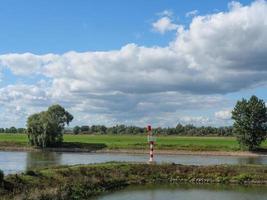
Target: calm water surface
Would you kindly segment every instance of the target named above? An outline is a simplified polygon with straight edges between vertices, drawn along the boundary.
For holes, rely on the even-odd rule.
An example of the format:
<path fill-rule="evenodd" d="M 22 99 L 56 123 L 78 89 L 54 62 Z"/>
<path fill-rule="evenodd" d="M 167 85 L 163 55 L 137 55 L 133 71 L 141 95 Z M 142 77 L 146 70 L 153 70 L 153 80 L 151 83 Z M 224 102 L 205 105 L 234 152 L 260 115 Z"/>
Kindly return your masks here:
<path fill-rule="evenodd" d="M 140 154 L 107 153 L 77 153 L 55 152 L 0 152 L 0 169 L 4 171 L 5 174 L 15 173 L 38 167 L 42 167 L 60 165 L 68 165 L 83 164 L 98 163 L 112 161 L 142 162 L 146 162 L 148 159 L 148 155 Z M 267 156 L 254 157 L 222 156 L 208 156 L 186 155 L 156 155 L 156 161 L 160 163 L 165 162 L 170 162 L 189 165 L 203 165 L 226 164 L 258 164 L 267 165 Z"/>
<path fill-rule="evenodd" d="M 123 190 L 108 194 L 107 194 L 94 198 L 94 200 L 267 200 L 267 192 L 266 187 L 254 187 L 224 186 L 211 186 L 195 185 L 193 186 L 153 186 L 131 187 L 127 188 Z"/>

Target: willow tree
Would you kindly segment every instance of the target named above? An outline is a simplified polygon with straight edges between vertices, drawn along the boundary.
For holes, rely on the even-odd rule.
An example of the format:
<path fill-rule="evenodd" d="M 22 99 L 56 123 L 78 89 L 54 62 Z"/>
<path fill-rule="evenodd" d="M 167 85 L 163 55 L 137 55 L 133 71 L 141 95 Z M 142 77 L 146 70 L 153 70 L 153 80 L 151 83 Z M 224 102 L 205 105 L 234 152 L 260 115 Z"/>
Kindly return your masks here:
<path fill-rule="evenodd" d="M 28 117 L 27 124 L 27 132 L 29 141 L 31 145 L 41 147 L 43 148 L 48 147 L 60 145 L 63 141 L 63 131 L 66 124 L 68 125 L 73 119 L 73 116 L 62 107 L 63 106 L 58 105 L 54 105 L 49 107 L 47 111 L 45 111 L 38 113 L 32 115 Z"/>
<path fill-rule="evenodd" d="M 262 142 L 266 139 L 267 133 L 267 109 L 264 101 L 260 99 L 259 100 L 256 96 L 252 96 L 249 100 L 243 99 L 237 102 L 235 107 L 232 113 L 232 119 L 234 120 L 233 131 L 236 136 L 239 143 L 240 143 L 241 147 L 250 150 L 254 150 L 258 148 Z"/>

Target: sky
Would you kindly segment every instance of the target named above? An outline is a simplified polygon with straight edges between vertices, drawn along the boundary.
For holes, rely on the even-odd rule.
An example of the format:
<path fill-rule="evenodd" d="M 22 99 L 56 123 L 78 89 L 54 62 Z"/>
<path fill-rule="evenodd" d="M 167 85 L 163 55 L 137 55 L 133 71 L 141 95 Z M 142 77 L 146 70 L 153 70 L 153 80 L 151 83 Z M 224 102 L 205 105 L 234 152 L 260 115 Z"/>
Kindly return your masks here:
<path fill-rule="evenodd" d="M 232 124 L 231 112 L 237 100 L 255 95 L 267 102 L 267 1 L 261 0 L 252 1 L 176 0 L 137 0 L 133 1 L 117 0 L 87 0 L 53 0 L 39 1 L 1 0 L 0 6 L 0 127 L 24 127 L 28 116 L 46 109 L 53 104 L 61 104 L 75 117 L 70 126 L 81 125 L 103 124 L 107 126 L 122 124 L 142 126 L 149 124 L 153 126 L 172 127 L 179 123 L 200 126 L 227 126 Z"/>

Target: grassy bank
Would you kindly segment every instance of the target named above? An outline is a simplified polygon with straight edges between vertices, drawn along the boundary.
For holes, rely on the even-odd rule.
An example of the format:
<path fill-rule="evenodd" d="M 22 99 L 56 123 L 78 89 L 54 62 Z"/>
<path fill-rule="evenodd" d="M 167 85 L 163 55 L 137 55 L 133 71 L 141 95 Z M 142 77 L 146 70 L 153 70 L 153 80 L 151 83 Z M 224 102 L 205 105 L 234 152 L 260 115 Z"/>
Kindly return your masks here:
<path fill-rule="evenodd" d="M 202 183 L 245 184 L 256 184 L 267 185 L 267 166 L 230 166 L 226 165 L 220 166 L 187 166 L 171 164 L 154 165 L 140 164 L 114 163 L 105 163 L 106 164 L 72 166 L 70 167 L 67 166 L 31 171 L 18 175 L 10 175 L 5 178 L 1 191 L 1 199 L 12 199 L 16 197 L 16 199 L 73 199 L 85 199 L 103 192 L 122 188 L 129 185 L 142 184 L 149 184 L 153 183 L 158 184 Z"/>
<path fill-rule="evenodd" d="M 236 151 L 240 150 L 237 141 L 232 137 L 192 137 L 170 136 L 158 136 L 157 141 L 156 148 L 162 150 L 178 150 L 201 151 Z M 64 135 L 65 148 L 71 148 L 74 144 L 74 148 L 78 148 L 80 147 L 85 148 L 90 147 L 90 145 L 100 146 L 107 149 L 146 149 L 147 145 L 146 136 L 119 135 Z M 24 134 L 0 134 L 0 148 L 4 149 L 6 147 L 27 147 L 27 136 Z M 267 148 L 267 142 L 264 142 L 262 147 Z"/>

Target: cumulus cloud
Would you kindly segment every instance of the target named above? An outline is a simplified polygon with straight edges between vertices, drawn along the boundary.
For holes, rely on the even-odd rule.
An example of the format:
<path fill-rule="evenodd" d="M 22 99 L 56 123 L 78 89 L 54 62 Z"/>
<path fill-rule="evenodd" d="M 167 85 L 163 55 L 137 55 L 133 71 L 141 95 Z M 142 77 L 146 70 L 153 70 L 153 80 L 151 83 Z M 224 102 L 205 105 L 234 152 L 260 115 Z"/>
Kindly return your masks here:
<path fill-rule="evenodd" d="M 230 120 L 232 116 L 231 111 L 233 110 L 220 110 L 222 111 L 215 112 L 215 116 L 217 119 L 224 120 Z"/>
<path fill-rule="evenodd" d="M 162 17 L 156 21 L 152 23 L 153 30 L 162 34 L 163 34 L 169 31 L 178 30 L 176 29 L 180 26 L 174 23 L 173 22 L 171 18 L 172 14 L 172 13 L 166 11 L 164 12 L 165 16 Z"/>
<path fill-rule="evenodd" d="M 196 16 L 199 12 L 198 10 L 194 10 L 190 11 L 186 13 L 186 17 L 192 17 Z"/>
<path fill-rule="evenodd" d="M 164 10 L 161 12 L 157 13 L 157 15 L 162 16 L 172 17 L 173 16 L 173 12 L 170 10 Z"/>
<path fill-rule="evenodd" d="M 183 124 L 190 124 L 205 125 L 209 124 L 211 121 L 208 117 L 202 116 L 184 116 L 180 118 L 179 121 Z"/>
<path fill-rule="evenodd" d="M 0 66 L 9 68 L 15 75 L 25 75 L 27 76 L 39 72 L 41 67 L 48 64 L 54 60 L 57 56 L 53 54 L 41 55 L 37 55 L 30 53 L 25 53 L 23 54 L 8 54 L 0 55 Z"/>
<path fill-rule="evenodd" d="M 23 54 L 10 54 L 0 55 L 0 64 L 2 68 L 8 68 L 16 75 L 30 76 L 41 75 L 47 78 L 42 86 L 26 85 L 10 85 L 0 89 L 1 98 L 0 102 L 7 105 L 22 106 L 25 102 L 28 107 L 47 105 L 54 102 L 62 102 L 85 120 L 92 118 L 112 123 L 125 121 L 132 122 L 154 120 L 156 124 L 163 118 L 184 109 L 193 109 L 209 105 L 211 101 L 220 102 L 221 95 L 231 92 L 235 92 L 262 84 L 266 84 L 267 70 L 267 3 L 263 1 L 257 1 L 249 5 L 231 4 L 228 11 L 202 16 L 197 16 L 193 18 L 189 28 L 182 28 L 173 23 L 167 14 L 155 23 L 155 27 L 161 33 L 178 28 L 176 37 L 167 47 L 147 47 L 134 44 L 128 44 L 117 50 L 97 52 L 68 52 L 60 55 L 56 54 L 37 55 L 29 53 Z M 221 117 L 225 114 L 217 113 L 217 117 Z"/>

